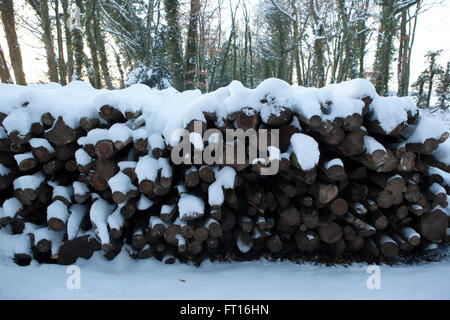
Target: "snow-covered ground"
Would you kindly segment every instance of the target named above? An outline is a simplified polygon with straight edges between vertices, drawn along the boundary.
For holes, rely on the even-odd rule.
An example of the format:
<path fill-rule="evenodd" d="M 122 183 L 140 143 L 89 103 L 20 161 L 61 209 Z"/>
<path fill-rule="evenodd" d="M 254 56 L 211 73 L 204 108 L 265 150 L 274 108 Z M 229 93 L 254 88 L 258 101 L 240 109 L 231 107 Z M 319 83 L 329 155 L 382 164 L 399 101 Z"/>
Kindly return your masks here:
<path fill-rule="evenodd" d="M 450 110 L 446 110 L 446 111 L 439 109 L 434 108 L 430 108 L 428 109 L 421 109 L 420 111 L 421 115 L 422 115 L 428 118 L 434 119 L 438 119 L 442 121 L 446 124 L 449 129 L 450 127 Z"/>
<path fill-rule="evenodd" d="M 0 299 L 222 299 L 226 300 L 239 299 L 450 299 L 450 257 L 438 262 L 425 262 L 414 265 L 380 266 L 380 289 L 368 289 L 367 280 L 375 274 L 367 273 L 367 264 L 354 264 L 348 267 L 315 265 L 308 263 L 299 265 L 289 262 L 269 262 L 265 261 L 222 263 L 205 263 L 200 267 L 177 263 L 173 265 L 166 265 L 154 259 L 133 261 L 126 252 L 122 251 L 113 261 L 106 261 L 99 252 L 89 260 L 79 259 L 76 264 L 80 269 L 80 289 L 69 289 L 66 284 L 73 271 L 66 266 L 52 265 L 40 265 L 33 261 L 31 265 L 26 267 L 18 267 L 8 260 L 0 259 Z"/>

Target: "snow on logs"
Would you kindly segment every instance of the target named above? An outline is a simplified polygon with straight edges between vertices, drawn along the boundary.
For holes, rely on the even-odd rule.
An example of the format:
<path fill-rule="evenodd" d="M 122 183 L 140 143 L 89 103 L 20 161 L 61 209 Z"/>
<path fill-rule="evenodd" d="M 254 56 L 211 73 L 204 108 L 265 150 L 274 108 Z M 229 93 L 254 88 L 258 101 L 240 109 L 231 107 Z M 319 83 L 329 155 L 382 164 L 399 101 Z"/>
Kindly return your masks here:
<path fill-rule="evenodd" d="M 9 254 L 19 265 L 26 265 L 33 258 L 40 262 L 74 263 L 78 257 L 89 258 L 94 251 L 102 250 L 106 258 L 112 259 L 125 247 L 131 256 L 140 259 L 154 257 L 169 264 L 177 260 L 200 262 L 206 258 L 222 260 L 305 255 L 313 253 L 331 257 L 373 256 L 381 261 L 432 247 L 449 240 L 450 145 L 447 128 L 439 121 L 423 118 L 410 98 L 379 97 L 368 80 L 357 79 L 321 88 L 292 87 L 279 79 L 268 79 L 254 89 L 247 89 L 236 81 L 214 92 L 202 95 L 197 91 L 154 90 L 140 84 L 114 91 L 93 89 L 89 84 L 75 81 L 64 87 L 52 84 L 29 87 L 0 85 L 0 113 L 3 119 L 0 129 L 0 213 L 1 243 L 10 247 Z M 171 156 L 185 140 L 184 128 L 188 138 L 182 163 L 175 162 Z M 226 159 L 243 155 L 244 163 L 227 163 Z M 242 137 L 247 141 L 243 150 L 227 148 L 237 145 Z M 224 135 L 231 129 L 236 129 L 234 137 L 228 140 Z M 206 161 L 206 153 L 217 158 L 211 162 Z M 267 175 L 273 165 L 278 169 Z"/>

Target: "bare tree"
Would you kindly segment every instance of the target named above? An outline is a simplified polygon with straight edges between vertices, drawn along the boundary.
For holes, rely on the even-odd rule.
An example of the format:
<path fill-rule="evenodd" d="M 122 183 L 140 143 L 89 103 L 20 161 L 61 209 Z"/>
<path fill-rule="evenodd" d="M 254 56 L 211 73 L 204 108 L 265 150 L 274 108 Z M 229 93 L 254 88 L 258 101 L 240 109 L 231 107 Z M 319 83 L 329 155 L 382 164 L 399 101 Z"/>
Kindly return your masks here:
<path fill-rule="evenodd" d="M 2 0 L 0 3 L 0 8 L 1 18 L 3 25 L 8 45 L 11 64 L 14 72 L 16 83 L 22 85 L 26 85 L 25 75 L 23 69 L 21 50 L 18 41 L 16 32 L 14 12 L 13 0 Z"/>
<path fill-rule="evenodd" d="M 8 69 L 7 62 L 4 55 L 3 50 L 0 45 L 0 79 L 2 83 L 8 83 L 12 84 L 13 82 Z"/>
<path fill-rule="evenodd" d="M 66 67 L 67 72 L 68 82 L 72 80 L 74 73 L 74 57 L 73 46 L 72 35 L 70 29 L 70 11 L 69 4 L 68 0 L 61 0 L 61 4 L 63 11 L 64 31 L 66 47 L 67 63 L 67 69 Z"/>
<path fill-rule="evenodd" d="M 184 91 L 184 67 L 182 53 L 182 49 L 179 22 L 179 4 L 178 0 L 164 0 L 165 7 L 166 11 L 166 17 L 168 28 L 168 51 L 170 58 L 171 70 L 173 78 L 173 82 L 174 86 L 177 90 Z"/>
<path fill-rule="evenodd" d="M 397 96 L 407 96 L 409 91 L 410 71 L 411 54 L 414 42 L 417 23 L 417 19 L 422 7 L 422 1 L 418 0 L 415 6 L 413 14 L 411 14 L 410 6 L 404 6 L 401 10 L 399 50 L 398 53 L 397 69 L 398 81 L 398 89 Z"/>
<path fill-rule="evenodd" d="M 313 77 L 315 80 L 315 84 L 319 87 L 323 87 L 326 81 L 325 70 L 325 56 L 324 52 L 326 44 L 325 27 L 322 18 L 318 9 L 318 3 L 314 0 L 309 0 L 310 11 L 314 21 L 315 36 L 314 45 L 314 56 L 313 73 Z"/>
<path fill-rule="evenodd" d="M 52 29 L 51 20 L 49 14 L 48 0 L 28 0 L 28 3 L 32 6 L 36 13 L 39 18 L 40 24 L 42 31 L 42 40 L 44 44 L 46 53 L 49 80 L 52 82 L 59 82 L 58 69 L 56 58 L 53 41 Z"/>
<path fill-rule="evenodd" d="M 190 89 L 196 89 L 196 76 L 198 61 L 198 25 L 200 9 L 200 0 L 191 0 L 190 2 L 191 4 L 189 18 L 189 22 L 186 45 L 185 64 L 185 88 L 189 90 Z"/>
<path fill-rule="evenodd" d="M 63 37 L 61 23 L 61 16 L 59 12 L 59 1 L 55 0 L 55 8 L 54 6 L 56 24 L 57 36 L 58 57 L 59 75 L 61 84 L 63 85 L 67 84 L 67 70 L 65 62 L 64 53 Z"/>

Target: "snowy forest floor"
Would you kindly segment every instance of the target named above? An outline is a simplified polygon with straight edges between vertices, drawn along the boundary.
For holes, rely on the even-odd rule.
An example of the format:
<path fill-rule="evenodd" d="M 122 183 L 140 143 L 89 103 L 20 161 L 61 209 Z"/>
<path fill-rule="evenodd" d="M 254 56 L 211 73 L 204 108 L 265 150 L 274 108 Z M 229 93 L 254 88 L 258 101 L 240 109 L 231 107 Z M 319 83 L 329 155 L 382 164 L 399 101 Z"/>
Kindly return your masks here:
<path fill-rule="evenodd" d="M 5 255 L 0 244 L 0 299 L 223 299 L 227 300 L 238 299 L 450 299 L 450 248 L 446 247 L 438 253 L 443 257 L 437 262 L 424 262 L 408 264 L 380 265 L 380 289 L 368 289 L 367 280 L 372 275 L 367 272 L 368 263 L 354 263 L 348 266 L 326 266 L 322 264 L 283 262 L 270 262 L 263 260 L 247 262 L 217 263 L 203 263 L 201 267 L 178 263 L 167 265 L 154 259 L 140 260 L 132 260 L 124 250 L 112 261 L 107 261 L 98 251 L 90 260 L 78 259 L 76 265 L 80 267 L 81 288 L 72 290 L 67 287 L 67 280 L 71 275 L 68 271 L 67 266 L 38 264 L 35 260 L 27 267 L 19 267 Z M 424 116 L 444 120 L 450 129 L 450 112 L 420 110 Z"/>
<path fill-rule="evenodd" d="M 393 266 L 380 265 L 380 289 L 368 289 L 366 283 L 371 275 L 367 273 L 367 264 L 358 263 L 347 266 L 332 266 L 316 265 L 311 263 L 297 264 L 290 262 L 268 262 L 263 260 L 248 262 L 218 263 L 203 263 L 201 267 L 178 263 L 166 265 L 154 259 L 133 261 L 124 250 L 112 261 L 106 261 L 98 251 L 90 260 L 81 259 L 77 261 L 81 274 L 81 289 L 67 289 L 66 282 L 70 275 L 66 273 L 67 267 L 58 265 L 40 265 L 34 261 L 28 267 L 18 267 L 9 260 L 0 260 L 1 283 L 0 288 L 0 298 L 5 299 L 223 299 L 227 300 L 238 299 L 450 299 L 450 259 L 448 255 L 438 262 L 423 262 L 411 265 L 401 264 Z"/>

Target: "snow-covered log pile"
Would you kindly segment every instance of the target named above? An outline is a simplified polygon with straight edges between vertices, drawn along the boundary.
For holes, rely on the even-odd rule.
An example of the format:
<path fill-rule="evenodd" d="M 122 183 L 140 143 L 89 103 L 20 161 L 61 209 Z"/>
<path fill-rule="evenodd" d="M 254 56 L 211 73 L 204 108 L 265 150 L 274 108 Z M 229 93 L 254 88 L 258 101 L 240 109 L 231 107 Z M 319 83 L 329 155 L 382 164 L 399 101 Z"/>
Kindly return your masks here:
<path fill-rule="evenodd" d="M 244 88 L 238 81 L 204 96 L 197 91 L 154 90 L 140 84 L 123 90 L 97 90 L 82 82 L 73 82 L 64 88 L 54 84 L 23 87 L 0 84 L 0 226 L 10 235 L 1 242 L 18 264 L 27 264 L 33 258 L 41 262 L 72 263 L 79 257 L 89 258 L 95 250 L 102 250 L 107 258 L 112 259 L 124 248 L 135 258 L 155 257 L 169 264 L 175 260 L 199 262 L 208 257 L 215 260 L 248 259 L 263 256 L 281 257 L 320 254 L 333 256 L 390 258 L 435 247 L 449 239 L 450 144 L 446 127 L 439 121 L 420 117 L 418 110 L 410 98 L 379 97 L 369 81 L 358 79 L 321 88 L 292 87 L 281 80 L 267 79 L 255 89 Z M 226 146 L 236 144 L 234 140 L 219 144 L 228 129 L 254 130 L 259 133 L 268 128 L 267 145 L 258 143 L 256 148 L 263 153 L 252 157 L 250 140 L 243 152 L 236 149 L 234 156 L 245 154 L 249 158 L 243 163 L 209 164 L 202 160 L 207 150 L 223 151 L 222 158 L 232 156 Z M 183 163 L 175 163 L 172 157 L 183 138 L 178 129 L 188 130 L 189 147 Z M 276 163 L 280 167 L 274 174 L 263 173 Z M 218 129 L 209 135 L 204 133 L 208 129 Z"/>

